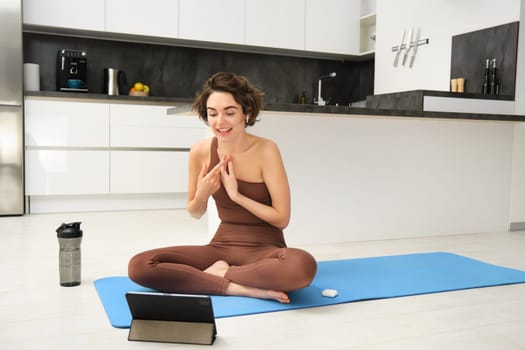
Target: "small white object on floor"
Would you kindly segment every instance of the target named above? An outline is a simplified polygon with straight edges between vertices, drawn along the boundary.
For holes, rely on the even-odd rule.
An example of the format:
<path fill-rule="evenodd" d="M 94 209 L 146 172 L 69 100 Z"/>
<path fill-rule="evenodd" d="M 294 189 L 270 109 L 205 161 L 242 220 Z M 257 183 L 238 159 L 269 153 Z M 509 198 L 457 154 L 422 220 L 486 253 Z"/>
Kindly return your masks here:
<path fill-rule="evenodd" d="M 333 289 L 326 289 L 322 291 L 322 295 L 325 297 L 328 297 L 333 298 L 337 296 L 338 295 L 338 291 Z"/>

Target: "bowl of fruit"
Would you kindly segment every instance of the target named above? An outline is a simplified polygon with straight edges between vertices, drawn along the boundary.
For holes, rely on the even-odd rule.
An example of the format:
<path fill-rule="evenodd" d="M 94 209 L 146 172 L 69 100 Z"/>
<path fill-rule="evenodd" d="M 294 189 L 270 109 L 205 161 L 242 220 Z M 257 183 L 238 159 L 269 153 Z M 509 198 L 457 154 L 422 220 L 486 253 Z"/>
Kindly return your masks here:
<path fill-rule="evenodd" d="M 141 82 L 137 82 L 130 88 L 129 93 L 129 95 L 132 96 L 149 96 L 150 89 L 149 85 L 145 84 Z"/>

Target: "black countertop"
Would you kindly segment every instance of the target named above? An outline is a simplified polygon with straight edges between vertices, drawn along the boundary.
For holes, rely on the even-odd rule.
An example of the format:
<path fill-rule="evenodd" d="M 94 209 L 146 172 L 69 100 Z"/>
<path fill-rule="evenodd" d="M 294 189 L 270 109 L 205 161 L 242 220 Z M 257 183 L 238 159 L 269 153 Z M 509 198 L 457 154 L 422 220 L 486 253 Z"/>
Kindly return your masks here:
<path fill-rule="evenodd" d="M 391 93 L 389 93 L 367 96 L 366 103 L 366 108 L 377 110 L 386 110 L 396 114 L 407 110 L 417 112 L 421 117 L 443 118 L 447 118 L 466 119 L 491 120 L 513 120 L 524 121 L 524 116 L 520 115 L 504 114 L 492 114 L 455 112 L 433 112 L 424 110 L 424 97 L 430 97 L 454 98 L 468 100 L 514 101 L 514 96 L 506 95 L 486 95 L 478 93 L 461 93 L 444 91 L 424 90 L 413 90 Z"/>
<path fill-rule="evenodd" d="M 186 104 L 192 103 L 193 99 L 189 98 L 163 97 L 149 96 L 145 97 L 124 95 L 112 96 L 104 94 L 87 93 L 81 92 L 68 92 L 46 91 L 24 91 L 24 97 L 41 97 L 65 100 L 78 100 L 107 102 L 124 103 L 147 104 L 169 105 Z"/>
<path fill-rule="evenodd" d="M 502 100 L 514 100 L 514 96 L 508 95 L 490 95 L 478 93 L 462 93 L 445 91 L 431 90 L 425 90 L 414 90 L 404 91 L 391 93 L 379 94 L 368 97 L 373 98 L 379 98 L 391 96 L 409 95 L 424 96 L 452 97 L 457 98 L 468 98 L 479 99 Z"/>
<path fill-rule="evenodd" d="M 334 116 L 339 115 L 360 115 L 406 117 L 453 119 L 481 120 L 498 121 L 525 121 L 525 115 L 510 115 L 490 114 L 468 113 L 434 112 L 415 110 L 352 107 L 344 106 L 321 106 L 309 104 L 268 104 L 263 106 L 264 111 L 326 114 Z M 121 103 L 163 105 L 175 106 L 188 105 L 193 102 L 193 98 L 159 97 L 152 96 L 148 97 L 139 97 L 123 95 L 117 96 L 110 96 L 103 94 L 77 93 L 73 92 L 40 91 L 27 91 L 24 96 L 31 97 L 39 97 L 66 100 L 79 100 Z M 421 92 L 427 95 L 451 97 L 474 98 L 478 98 L 484 95 L 474 94 L 457 94 L 444 92 L 421 90 L 416 90 L 417 93 Z M 499 96 L 498 99 L 510 99 L 507 97 Z"/>

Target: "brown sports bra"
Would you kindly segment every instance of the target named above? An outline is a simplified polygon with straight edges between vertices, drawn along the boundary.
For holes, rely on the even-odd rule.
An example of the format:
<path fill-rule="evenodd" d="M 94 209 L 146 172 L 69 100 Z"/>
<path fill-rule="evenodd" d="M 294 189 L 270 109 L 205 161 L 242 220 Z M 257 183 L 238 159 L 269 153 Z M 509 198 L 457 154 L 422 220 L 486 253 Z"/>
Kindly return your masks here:
<path fill-rule="evenodd" d="M 282 230 L 262 220 L 230 199 L 223 185 L 213 195 L 221 221 L 221 225 L 218 230 L 214 240 L 225 241 L 224 233 L 228 232 L 228 236 L 227 241 L 238 241 L 269 244 L 285 247 L 284 239 Z M 264 182 L 257 183 L 238 180 L 238 189 L 240 193 L 258 202 L 268 205 L 272 203 L 270 195 Z M 214 166 L 219 163 L 219 157 L 217 152 L 218 140 L 214 137 L 211 142 L 210 157 L 210 164 L 209 169 L 213 169 Z M 245 233 L 241 236 L 233 237 L 230 235 L 236 231 L 241 231 Z M 252 232 L 254 235 L 245 236 L 247 232 Z M 239 229 L 232 229 L 233 227 L 237 227 Z"/>

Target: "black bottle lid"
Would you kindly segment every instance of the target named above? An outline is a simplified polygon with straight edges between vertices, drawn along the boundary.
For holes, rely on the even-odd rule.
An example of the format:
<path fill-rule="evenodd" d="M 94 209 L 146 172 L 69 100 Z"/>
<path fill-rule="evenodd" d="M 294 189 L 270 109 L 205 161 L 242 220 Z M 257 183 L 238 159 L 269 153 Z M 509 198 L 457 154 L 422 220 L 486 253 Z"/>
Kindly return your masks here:
<path fill-rule="evenodd" d="M 62 223 L 56 230 L 58 239 L 59 238 L 75 238 L 82 237 L 83 233 L 83 232 L 80 228 L 80 226 L 81 222 L 75 222 L 71 223 Z"/>

